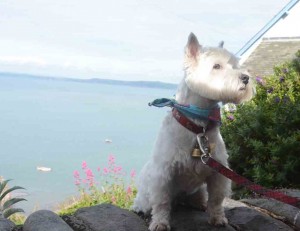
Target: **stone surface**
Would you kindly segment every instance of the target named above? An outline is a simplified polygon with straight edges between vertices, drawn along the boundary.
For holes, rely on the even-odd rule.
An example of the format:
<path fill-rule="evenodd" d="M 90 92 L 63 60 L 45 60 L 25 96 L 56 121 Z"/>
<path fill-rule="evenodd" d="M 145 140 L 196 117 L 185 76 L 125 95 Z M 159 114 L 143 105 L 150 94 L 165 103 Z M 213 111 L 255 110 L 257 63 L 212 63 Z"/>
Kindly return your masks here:
<path fill-rule="evenodd" d="M 0 217 L 0 231 L 10 231 L 15 227 L 14 223 L 7 219 L 3 218 Z"/>
<path fill-rule="evenodd" d="M 291 224 L 298 228 L 300 228 L 300 209 L 297 208 L 292 206 L 278 201 L 265 199 L 243 199 L 242 201 L 250 205 L 261 208 L 265 209 L 274 214 L 281 217 Z"/>
<path fill-rule="evenodd" d="M 171 220 L 172 231 L 205 231 L 203 230 L 218 231 L 285 231 L 300 230 L 297 225 L 300 216 L 299 209 L 277 202 L 273 200 L 259 199 L 249 199 L 244 202 L 232 200 L 227 198 L 224 202 L 225 212 L 229 222 L 225 227 L 216 227 L 208 224 L 208 215 L 206 212 L 182 206 L 178 206 L 172 213 L 172 222 Z M 110 204 L 102 204 L 100 205 L 78 209 L 74 215 L 66 215 L 61 218 L 53 212 L 45 210 L 38 211 L 30 215 L 25 222 L 23 229 L 16 229 L 19 231 L 108 231 L 148 231 L 147 224 L 149 218 L 141 217 L 132 212 L 115 206 Z M 0 231 L 7 231 L 16 230 L 11 222 L 5 219 L 0 220 Z M 294 225 L 292 223 L 293 219 L 296 221 Z M 289 195 L 295 196 L 295 192 Z"/>
<path fill-rule="evenodd" d="M 227 209 L 238 207 L 247 207 L 247 205 L 246 204 L 239 201 L 234 200 L 229 198 L 225 198 L 224 203 L 223 201 L 223 206 Z"/>
<path fill-rule="evenodd" d="M 249 207 L 245 204 L 241 202 L 232 200 L 227 198 L 224 202 L 225 212 L 229 222 L 229 224 L 224 227 L 216 227 L 208 224 L 208 214 L 205 212 L 197 210 L 184 207 L 179 207 L 172 215 L 172 220 L 171 225 L 174 231 L 199 231 L 210 230 L 231 231 L 235 230 L 252 231 L 290 231 L 294 230 L 284 223 L 254 209 Z"/>
<path fill-rule="evenodd" d="M 291 231 L 295 230 L 293 229 L 284 223 L 268 216 L 253 209 L 246 207 L 234 207 L 236 208 L 231 208 L 226 210 L 226 215 L 229 221 L 230 225 L 234 227 L 238 230 L 249 231 Z"/>
<path fill-rule="evenodd" d="M 300 190 L 298 189 L 281 189 L 280 191 L 284 192 L 285 193 L 290 196 L 294 197 L 298 197 L 300 200 Z"/>
<path fill-rule="evenodd" d="M 76 211 L 74 217 L 84 222 L 91 230 L 96 231 L 147 231 L 148 229 L 144 221 L 135 214 L 127 210 L 119 208 L 110 204 L 103 204 L 99 205 L 86 208 L 82 208 Z"/>
<path fill-rule="evenodd" d="M 235 230 L 231 225 L 227 225 L 223 227 L 218 227 L 208 224 L 208 215 L 206 212 L 194 209 L 179 206 L 176 210 L 172 215 L 172 219 L 171 223 L 172 231 L 208 231 L 206 230 L 213 231 L 235 231 Z"/>
<path fill-rule="evenodd" d="M 81 220 L 77 218 L 72 215 L 63 215 L 62 218 L 74 231 L 93 231 L 90 227 Z"/>
<path fill-rule="evenodd" d="M 264 231 L 289 230 L 294 230 L 281 221 L 273 218 L 265 214 L 247 206 L 248 205 L 240 201 L 236 201 L 228 198 L 226 198 L 224 202 L 225 212 L 230 224 L 238 230 L 253 231 L 260 231 L 260 230 Z"/>
<path fill-rule="evenodd" d="M 26 220 L 23 227 L 23 231 L 73 231 L 58 215 L 51 211 L 45 210 L 40 210 L 31 214 Z"/>

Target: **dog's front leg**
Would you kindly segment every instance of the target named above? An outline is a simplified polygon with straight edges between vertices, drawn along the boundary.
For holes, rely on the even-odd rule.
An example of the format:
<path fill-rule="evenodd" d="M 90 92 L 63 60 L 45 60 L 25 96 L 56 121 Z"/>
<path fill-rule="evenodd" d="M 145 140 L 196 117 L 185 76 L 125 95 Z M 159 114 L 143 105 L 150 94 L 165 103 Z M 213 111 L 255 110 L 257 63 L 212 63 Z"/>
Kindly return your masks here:
<path fill-rule="evenodd" d="M 149 229 L 151 231 L 169 231 L 170 229 L 170 216 L 171 208 L 172 196 L 170 190 L 169 183 L 167 183 L 163 185 L 162 186 L 160 181 L 160 186 L 156 185 L 156 190 L 151 196 L 152 210 L 151 215 L 152 213 L 152 220 L 150 224 Z"/>
<path fill-rule="evenodd" d="M 209 221 L 210 224 L 218 226 L 222 226 L 227 224 L 228 222 L 227 218 L 225 216 L 224 209 L 222 205 L 225 196 L 229 196 L 230 192 L 231 185 L 231 181 L 225 177 L 217 173 L 213 173 L 212 175 L 208 177 L 207 182 L 208 200 L 207 208 L 210 216 Z"/>

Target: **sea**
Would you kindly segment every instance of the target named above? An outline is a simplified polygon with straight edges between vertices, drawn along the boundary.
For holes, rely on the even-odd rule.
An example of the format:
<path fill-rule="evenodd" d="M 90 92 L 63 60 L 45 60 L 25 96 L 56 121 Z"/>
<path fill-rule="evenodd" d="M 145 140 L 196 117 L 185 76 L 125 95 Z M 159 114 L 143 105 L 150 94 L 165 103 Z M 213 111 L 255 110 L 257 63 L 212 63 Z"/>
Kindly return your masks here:
<path fill-rule="evenodd" d="M 55 210 L 59 204 L 74 196 L 79 194 L 73 174 L 75 170 L 82 173 L 82 163 L 86 162 L 87 166 L 95 172 L 100 171 L 108 165 L 108 159 L 110 155 L 114 155 L 116 164 L 121 167 L 127 176 L 133 169 L 138 174 L 144 164 L 150 156 L 159 128 L 164 117 L 170 109 L 149 107 L 148 103 L 158 98 L 171 97 L 175 94 L 175 89 L 167 89 L 125 86 L 121 85 L 110 85 L 95 83 L 67 81 L 63 80 L 59 81 L 47 78 L 30 78 L 19 76 L 15 78 L 10 76 L 0 75 L 0 175 L 6 179 L 13 179 L 9 182 L 10 186 L 22 186 L 26 190 L 18 190 L 17 196 L 25 197 L 27 201 L 18 203 L 17 207 L 23 208 L 27 215 L 38 209 L 48 209 Z M 44 167 L 51 168 L 51 171 L 38 171 L 36 167 Z"/>

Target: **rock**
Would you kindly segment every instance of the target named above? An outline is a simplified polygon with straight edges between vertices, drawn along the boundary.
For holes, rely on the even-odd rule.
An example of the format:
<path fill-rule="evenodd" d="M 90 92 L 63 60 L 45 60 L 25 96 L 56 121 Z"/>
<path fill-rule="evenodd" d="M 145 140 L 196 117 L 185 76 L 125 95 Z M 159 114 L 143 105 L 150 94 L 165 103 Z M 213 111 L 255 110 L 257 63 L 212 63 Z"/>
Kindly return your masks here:
<path fill-rule="evenodd" d="M 246 204 L 239 201 L 234 200 L 229 198 L 225 198 L 223 204 L 223 206 L 227 209 L 238 207 L 249 207 Z"/>
<path fill-rule="evenodd" d="M 252 208 L 249 207 L 244 203 L 226 198 L 224 202 L 225 212 L 227 219 L 228 217 L 229 224 L 223 227 L 216 227 L 208 224 L 208 214 L 205 212 L 189 208 L 183 207 L 178 207 L 177 210 L 173 212 L 171 225 L 174 231 L 200 231 L 204 230 L 221 231 L 232 231 L 236 230 L 251 231 L 290 231 L 294 230 L 284 223 L 273 218 Z"/>
<path fill-rule="evenodd" d="M 285 193 L 290 196 L 294 197 L 298 197 L 300 200 L 300 190 L 298 189 L 281 189 L 280 191 Z"/>
<path fill-rule="evenodd" d="M 63 215 L 62 218 L 74 231 L 92 231 L 88 225 L 87 225 L 81 220 L 71 215 Z"/>
<path fill-rule="evenodd" d="M 211 226 L 213 225 L 208 224 L 208 215 L 206 212 L 181 206 L 180 206 L 173 212 L 172 216 L 172 220 L 171 223 L 172 231 L 208 231 L 206 230 L 213 231 L 235 231 L 235 230 L 232 226 L 228 225 L 221 227 Z"/>
<path fill-rule="evenodd" d="M 149 231 L 144 221 L 138 216 L 134 213 L 124 209 L 115 206 L 110 204 L 102 204 L 100 205 L 94 206 L 80 209 L 75 212 L 74 217 L 82 221 L 93 231 Z"/>
<path fill-rule="evenodd" d="M 40 210 L 31 214 L 26 220 L 23 227 L 23 231 L 73 231 L 58 215 L 51 211 L 45 210 Z"/>
<path fill-rule="evenodd" d="M 276 230 L 285 231 L 290 231 L 295 230 L 284 223 L 254 209 L 249 207 L 245 204 L 241 202 L 232 200 L 230 199 L 226 199 L 224 204 L 225 206 L 225 212 L 230 224 L 238 230 L 249 231 L 278 231 Z"/>
<path fill-rule="evenodd" d="M 253 209 L 245 207 L 238 207 L 234 208 L 231 208 L 226 211 L 226 215 L 229 221 L 232 226 L 239 230 L 248 231 L 292 231 L 294 230 L 284 223 L 261 213 Z"/>
<path fill-rule="evenodd" d="M 263 199 L 244 199 L 240 201 L 242 201 L 250 205 L 257 207 L 262 208 L 276 215 L 277 216 L 281 217 L 282 220 L 284 220 L 298 228 L 300 228 L 300 209 L 297 208 L 292 206 L 275 200 Z"/>
<path fill-rule="evenodd" d="M 243 202 L 233 200 L 226 198 L 224 202 L 225 213 L 228 220 L 229 224 L 223 227 L 216 227 L 208 224 L 208 215 L 206 212 L 191 208 L 182 206 L 177 206 L 172 213 L 171 220 L 172 231 L 200 231 L 205 230 L 218 231 L 287 231 L 298 230 L 300 215 L 299 209 L 272 200 L 262 199 L 244 199 Z M 147 231 L 148 229 L 146 222 L 136 214 L 127 210 L 115 206 L 110 204 L 102 204 L 92 207 L 82 208 L 76 211 L 74 215 L 66 215 L 61 218 L 53 212 L 45 210 L 41 210 L 34 213 L 29 216 L 24 224 L 23 231 L 117 231 Z M 11 222 L 5 219 L 0 220 L 0 231 L 11 231 L 14 226 Z M 250 204 L 255 206 L 248 206 Z M 278 214 L 276 217 L 274 214 Z"/>
<path fill-rule="evenodd" d="M 11 231 L 15 226 L 15 224 L 9 220 L 4 218 L 1 218 L 0 216 L 0 231 Z"/>

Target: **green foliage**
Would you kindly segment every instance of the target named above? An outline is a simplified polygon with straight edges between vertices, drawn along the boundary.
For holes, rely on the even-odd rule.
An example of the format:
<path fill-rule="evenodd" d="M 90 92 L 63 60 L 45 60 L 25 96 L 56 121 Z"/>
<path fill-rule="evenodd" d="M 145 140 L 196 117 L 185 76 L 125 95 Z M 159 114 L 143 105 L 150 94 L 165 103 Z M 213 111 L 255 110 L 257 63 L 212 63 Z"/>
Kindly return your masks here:
<path fill-rule="evenodd" d="M 24 214 L 16 213 L 12 215 L 9 217 L 9 220 L 13 222 L 15 225 L 20 226 L 18 225 L 23 225 L 25 221 L 27 218 Z"/>
<path fill-rule="evenodd" d="M 82 166 L 82 171 L 74 171 L 75 186 L 76 185 L 80 193 L 79 197 L 72 198 L 72 200 L 68 202 L 62 203 L 59 207 L 58 215 L 72 214 L 78 209 L 84 207 L 88 207 L 99 204 L 104 203 L 110 203 L 122 208 L 130 209 L 137 191 L 134 183 L 135 171 L 131 169 L 129 181 L 124 181 L 126 174 L 122 169 L 122 167 L 117 165 L 115 161 L 115 157 L 111 154 L 108 159 L 108 166 L 103 168 L 101 172 L 100 166 L 95 172 L 90 169 L 85 161 L 83 161 Z"/>
<path fill-rule="evenodd" d="M 9 189 L 7 185 L 10 180 L 3 180 L 5 181 L 0 181 L 0 217 L 3 216 L 1 217 L 7 218 L 14 214 L 21 212 L 24 212 L 24 210 L 19 208 L 13 208 L 12 206 L 18 202 L 26 200 L 27 199 L 21 198 L 12 198 L 10 195 L 10 193 L 16 190 L 25 188 L 19 186 L 15 186 L 10 188 Z"/>
<path fill-rule="evenodd" d="M 257 93 L 254 99 L 250 102 L 238 106 L 236 112 L 224 112 L 226 118 L 221 129 L 230 156 L 229 161 L 232 169 L 252 180 L 267 187 L 287 187 L 300 188 L 300 160 L 299 156 L 300 150 L 300 51 L 298 51 L 295 60 L 285 63 L 274 68 L 274 75 L 264 78 L 256 77 L 257 85 Z"/>

